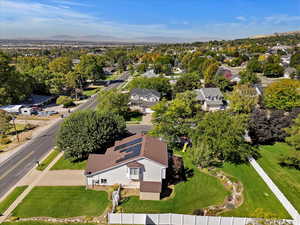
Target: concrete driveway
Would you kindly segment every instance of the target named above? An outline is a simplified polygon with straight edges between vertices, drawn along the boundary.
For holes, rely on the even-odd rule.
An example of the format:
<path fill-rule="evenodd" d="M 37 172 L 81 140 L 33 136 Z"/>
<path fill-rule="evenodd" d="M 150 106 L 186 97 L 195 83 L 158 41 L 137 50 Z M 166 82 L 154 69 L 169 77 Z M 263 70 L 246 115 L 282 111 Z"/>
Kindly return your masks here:
<path fill-rule="evenodd" d="M 84 186 L 85 184 L 85 176 L 83 175 L 84 171 L 82 170 L 54 170 L 52 171 L 48 171 L 41 179 L 36 185 L 37 186 Z M 35 171 L 26 178 L 20 185 L 29 185 L 35 178 L 39 173 L 42 173 L 39 171 Z"/>

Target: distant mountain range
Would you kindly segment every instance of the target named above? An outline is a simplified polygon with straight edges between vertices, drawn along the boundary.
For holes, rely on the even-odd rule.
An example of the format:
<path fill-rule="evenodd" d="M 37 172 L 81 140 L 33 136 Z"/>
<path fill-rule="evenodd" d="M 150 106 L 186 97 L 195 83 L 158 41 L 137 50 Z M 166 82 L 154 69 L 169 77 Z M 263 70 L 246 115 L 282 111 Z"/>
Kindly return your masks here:
<path fill-rule="evenodd" d="M 281 36 L 289 35 L 300 34 L 300 30 L 295 30 L 297 31 L 282 32 L 278 32 L 271 34 L 261 35 L 257 35 L 250 37 L 251 39 L 264 38 L 268 37 Z"/>
<path fill-rule="evenodd" d="M 150 36 L 131 38 L 119 38 L 114 36 L 104 35 L 86 35 L 82 36 L 62 35 L 56 35 L 43 39 L 48 40 L 69 41 L 83 41 L 104 42 L 141 42 L 162 43 L 172 43 L 193 42 L 200 41 L 217 40 L 221 40 L 219 39 L 214 37 L 210 37 L 188 38 L 171 37 L 157 36 Z"/>

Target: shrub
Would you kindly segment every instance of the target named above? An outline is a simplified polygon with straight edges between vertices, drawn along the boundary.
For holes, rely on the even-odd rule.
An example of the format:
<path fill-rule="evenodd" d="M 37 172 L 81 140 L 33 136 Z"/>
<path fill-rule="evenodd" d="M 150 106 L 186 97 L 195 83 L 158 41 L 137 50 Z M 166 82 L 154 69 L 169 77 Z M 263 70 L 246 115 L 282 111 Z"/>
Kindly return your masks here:
<path fill-rule="evenodd" d="M 5 145 L 11 143 L 11 140 L 9 138 L 5 137 L 1 138 L 0 139 L 0 143 L 1 145 Z"/>
<path fill-rule="evenodd" d="M 65 96 L 61 96 L 57 98 L 56 103 L 56 104 L 61 105 L 63 105 L 64 108 L 70 107 L 75 105 L 71 97 Z"/>
<path fill-rule="evenodd" d="M 281 156 L 279 160 L 279 164 L 282 166 L 290 167 L 294 168 L 298 170 L 300 170 L 300 152 L 296 151 L 294 151 L 291 155 L 287 156 Z"/>

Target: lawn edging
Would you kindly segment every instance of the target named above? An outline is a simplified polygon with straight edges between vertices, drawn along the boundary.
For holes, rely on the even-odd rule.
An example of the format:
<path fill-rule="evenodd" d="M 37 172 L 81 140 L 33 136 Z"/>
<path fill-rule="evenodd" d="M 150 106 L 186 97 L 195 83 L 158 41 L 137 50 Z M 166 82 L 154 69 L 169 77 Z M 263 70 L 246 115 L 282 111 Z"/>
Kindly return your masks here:
<path fill-rule="evenodd" d="M 300 222 L 300 216 L 298 212 L 290 202 L 275 184 L 272 180 L 263 169 L 256 161 L 254 158 L 249 158 L 249 161 L 251 165 L 263 180 L 267 185 L 273 193 L 281 203 L 287 211 L 292 217 L 296 222 L 296 224 Z"/>

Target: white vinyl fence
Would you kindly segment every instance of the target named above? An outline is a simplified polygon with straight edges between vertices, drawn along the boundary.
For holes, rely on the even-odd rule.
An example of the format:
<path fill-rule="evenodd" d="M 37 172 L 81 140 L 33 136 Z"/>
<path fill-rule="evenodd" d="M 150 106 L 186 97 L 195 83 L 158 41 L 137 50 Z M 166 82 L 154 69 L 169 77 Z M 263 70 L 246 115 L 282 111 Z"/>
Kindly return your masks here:
<path fill-rule="evenodd" d="M 300 216 L 298 212 L 294 207 L 279 189 L 274 183 L 271 179 L 256 161 L 255 159 L 251 158 L 250 157 L 249 161 L 252 166 L 268 186 L 277 198 L 288 212 L 297 223 L 296 222 L 297 225 L 300 224 Z"/>
<path fill-rule="evenodd" d="M 113 214 L 111 212 L 108 216 L 108 224 L 132 224 L 167 225 L 246 225 L 257 220 L 258 219 L 252 218 L 231 217 L 209 216 L 201 216 L 178 214 L 144 214 L 122 213 L 117 213 Z M 285 221 L 290 223 L 296 225 L 292 220 L 285 220 Z M 284 220 L 280 221 L 284 222 Z"/>

